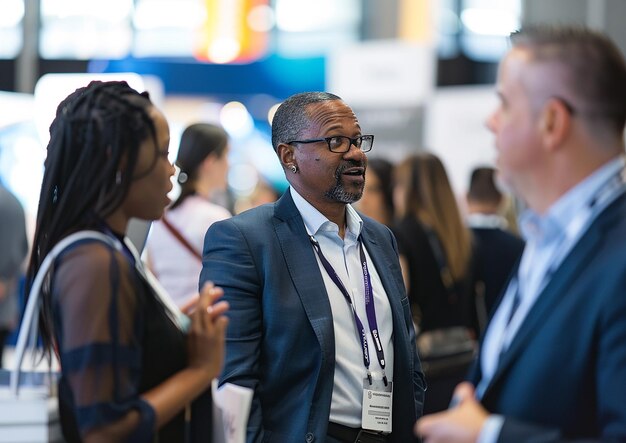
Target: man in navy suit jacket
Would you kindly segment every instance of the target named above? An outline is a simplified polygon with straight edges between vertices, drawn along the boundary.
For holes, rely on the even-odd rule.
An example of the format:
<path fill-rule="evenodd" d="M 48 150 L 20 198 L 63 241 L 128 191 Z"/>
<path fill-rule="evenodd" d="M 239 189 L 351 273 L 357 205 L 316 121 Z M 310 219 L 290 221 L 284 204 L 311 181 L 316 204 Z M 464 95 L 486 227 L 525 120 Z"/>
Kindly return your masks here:
<path fill-rule="evenodd" d="M 568 27 L 534 27 L 512 34 L 513 47 L 501 63 L 496 86 L 501 103 L 487 122 L 496 139 L 497 165 L 504 179 L 530 208 L 519 221 L 527 241 L 519 266 L 499 302 L 482 340 L 479 357 L 468 383 L 460 384 L 455 393 L 455 408 L 419 419 L 414 430 L 429 442 L 487 442 L 626 441 L 626 237 L 626 207 L 623 134 L 626 118 L 626 66 L 623 56 L 607 37 L 587 29 Z"/>
<path fill-rule="evenodd" d="M 363 191 L 367 152 L 372 148 L 373 136 L 363 135 L 356 116 L 340 98 L 332 94 L 311 92 L 294 95 L 281 104 L 272 121 L 272 142 L 291 186 L 277 202 L 256 208 L 211 226 L 206 233 L 200 286 L 209 279 L 222 288 L 230 305 L 225 368 L 220 380 L 252 388 L 254 393 L 247 433 L 247 442 L 408 442 L 414 439 L 412 429 L 415 420 L 421 416 L 425 384 L 415 345 L 415 335 L 399 263 L 395 240 L 388 227 L 360 215 L 349 204 L 359 199 Z"/>
<path fill-rule="evenodd" d="M 519 237 L 508 230 L 507 221 L 500 213 L 504 198 L 497 186 L 495 180 L 496 169 L 490 167 L 476 167 L 471 173 L 469 186 L 466 198 L 468 215 L 467 222 L 473 233 L 475 242 L 474 263 L 476 279 L 482 286 L 482 291 L 484 306 L 479 306 L 479 310 L 483 310 L 487 313 L 491 312 L 497 298 L 505 286 L 512 271 L 520 257 L 524 247 L 524 241 Z M 484 329 L 484 324 L 480 321 L 480 330 Z"/>

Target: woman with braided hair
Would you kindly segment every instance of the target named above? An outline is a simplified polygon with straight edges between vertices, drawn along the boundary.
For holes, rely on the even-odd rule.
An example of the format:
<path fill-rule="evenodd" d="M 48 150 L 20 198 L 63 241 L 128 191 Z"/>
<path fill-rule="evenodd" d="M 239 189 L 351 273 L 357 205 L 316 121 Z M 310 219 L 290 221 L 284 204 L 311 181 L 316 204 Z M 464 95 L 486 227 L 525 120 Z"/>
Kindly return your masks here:
<path fill-rule="evenodd" d="M 150 274 L 144 269 L 136 251 L 124 235 L 131 217 L 147 220 L 159 219 L 167 205 L 174 167 L 168 160 L 169 128 L 164 116 L 151 102 L 147 93 L 140 94 L 123 82 L 93 82 L 69 95 L 59 106 L 52 124 L 39 205 L 33 251 L 28 272 L 29 285 L 52 248 L 68 235 L 81 230 L 99 231 L 108 241 L 89 239 L 73 243 L 58 256 L 42 290 L 43 308 L 40 318 L 40 328 L 48 356 L 53 348 L 60 359 L 62 371 L 59 387 L 60 412 L 64 436 L 68 442 L 121 441 L 154 442 L 210 441 L 210 382 L 220 373 L 223 361 L 227 303 L 215 301 L 223 294 L 221 289 L 207 284 L 187 317 L 169 303 Z"/>

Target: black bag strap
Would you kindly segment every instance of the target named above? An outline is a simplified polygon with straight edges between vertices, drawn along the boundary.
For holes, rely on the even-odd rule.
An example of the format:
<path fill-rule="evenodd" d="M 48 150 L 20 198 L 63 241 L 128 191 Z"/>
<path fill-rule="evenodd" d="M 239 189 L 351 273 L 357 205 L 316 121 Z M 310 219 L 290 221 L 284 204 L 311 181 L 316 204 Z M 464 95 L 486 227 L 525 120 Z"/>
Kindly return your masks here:
<path fill-rule="evenodd" d="M 164 213 L 161 219 L 164 225 L 177 240 L 190 252 L 199 260 L 202 261 L 202 256 L 183 236 L 167 219 Z"/>
<path fill-rule="evenodd" d="M 424 228 L 430 245 L 438 265 L 442 282 L 448 293 L 449 301 L 451 303 L 455 303 L 458 298 L 454 279 L 447 263 L 446 257 L 439 239 L 434 231 L 429 228 Z"/>

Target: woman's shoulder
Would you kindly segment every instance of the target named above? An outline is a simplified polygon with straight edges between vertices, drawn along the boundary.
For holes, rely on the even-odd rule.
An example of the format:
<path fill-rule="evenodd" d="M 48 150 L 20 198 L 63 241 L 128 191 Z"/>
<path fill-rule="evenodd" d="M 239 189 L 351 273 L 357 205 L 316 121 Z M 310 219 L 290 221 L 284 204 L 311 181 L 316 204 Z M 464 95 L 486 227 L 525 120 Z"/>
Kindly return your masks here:
<path fill-rule="evenodd" d="M 97 240 L 86 240 L 65 250 L 55 261 L 53 286 L 56 300 L 67 306 L 79 307 L 88 310 L 95 306 L 103 306 L 110 302 L 111 294 L 121 288 L 129 288 L 134 287 L 134 266 L 126 255 L 112 246 Z M 134 291 L 123 291 L 130 294 Z"/>
<path fill-rule="evenodd" d="M 70 246 L 60 254 L 55 263 L 55 273 L 60 277 L 73 277 L 77 279 L 87 279 L 98 280 L 104 276 L 108 276 L 110 270 L 114 265 L 119 268 L 124 269 L 130 269 L 131 264 L 123 252 L 110 245 L 95 239 L 88 239 L 82 241 L 78 244 Z"/>

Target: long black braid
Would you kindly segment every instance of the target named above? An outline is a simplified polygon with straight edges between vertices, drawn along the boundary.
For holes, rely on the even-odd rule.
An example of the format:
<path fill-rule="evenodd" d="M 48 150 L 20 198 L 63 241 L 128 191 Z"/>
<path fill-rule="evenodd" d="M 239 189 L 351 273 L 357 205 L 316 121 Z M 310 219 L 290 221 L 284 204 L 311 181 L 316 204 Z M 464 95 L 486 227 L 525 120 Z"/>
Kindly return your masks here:
<path fill-rule="evenodd" d="M 37 217 L 37 223 L 27 277 L 27 295 L 34 278 L 45 257 L 56 243 L 73 232 L 84 229 L 97 229 L 105 218 L 121 205 L 128 192 L 131 182 L 140 177 L 132 175 L 136 164 L 141 143 L 149 137 L 154 138 L 156 150 L 156 132 L 149 112 L 152 105 L 147 93 L 140 93 L 129 87 L 126 82 L 104 82 L 94 81 L 87 86 L 76 90 L 60 103 L 51 127 Z M 44 286 L 42 293 L 43 304 L 40 319 L 40 332 L 48 356 L 53 340 L 50 288 Z M 149 173 L 151 167 L 141 174 Z"/>

